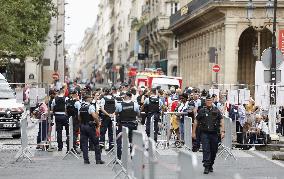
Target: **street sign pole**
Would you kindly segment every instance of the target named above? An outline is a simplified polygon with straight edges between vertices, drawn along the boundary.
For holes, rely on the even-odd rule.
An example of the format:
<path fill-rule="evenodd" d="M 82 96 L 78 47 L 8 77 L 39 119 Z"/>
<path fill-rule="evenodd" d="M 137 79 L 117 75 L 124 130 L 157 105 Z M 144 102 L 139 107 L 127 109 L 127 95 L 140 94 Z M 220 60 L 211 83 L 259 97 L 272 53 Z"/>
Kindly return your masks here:
<path fill-rule="evenodd" d="M 271 53 L 272 57 L 271 67 L 270 70 L 271 80 L 270 85 L 271 83 L 270 90 L 270 105 L 275 105 L 276 103 L 276 24 L 277 4 L 277 0 L 274 0 L 274 10 L 273 27 L 272 45 Z"/>

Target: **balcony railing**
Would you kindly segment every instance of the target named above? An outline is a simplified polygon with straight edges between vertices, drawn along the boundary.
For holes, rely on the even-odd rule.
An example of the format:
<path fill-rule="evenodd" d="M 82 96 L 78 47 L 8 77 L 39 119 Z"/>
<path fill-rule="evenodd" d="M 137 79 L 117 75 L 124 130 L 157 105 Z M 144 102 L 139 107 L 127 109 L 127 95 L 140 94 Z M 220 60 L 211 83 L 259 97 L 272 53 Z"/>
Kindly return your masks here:
<path fill-rule="evenodd" d="M 178 11 L 170 17 L 170 27 L 172 27 L 179 22 L 185 19 L 189 16 L 196 12 L 206 5 L 215 1 L 217 0 L 193 0 L 185 6 L 183 7 Z"/>

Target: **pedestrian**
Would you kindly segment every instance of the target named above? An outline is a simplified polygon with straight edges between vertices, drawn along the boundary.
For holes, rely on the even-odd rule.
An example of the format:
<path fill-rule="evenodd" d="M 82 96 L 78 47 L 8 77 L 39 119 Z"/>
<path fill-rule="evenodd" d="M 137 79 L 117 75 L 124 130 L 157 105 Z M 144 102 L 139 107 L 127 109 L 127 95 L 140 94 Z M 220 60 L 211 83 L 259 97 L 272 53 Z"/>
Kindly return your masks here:
<path fill-rule="evenodd" d="M 62 137 L 62 133 L 63 127 L 65 128 L 67 140 L 66 141 L 67 147 L 67 151 L 69 151 L 69 123 L 68 119 L 66 115 L 66 99 L 64 96 L 64 90 L 62 87 L 59 92 L 59 95 L 53 99 L 52 104 L 51 103 L 52 108 L 51 108 L 53 112 L 55 117 L 56 129 L 57 135 L 58 151 L 62 151 L 63 145 Z"/>
<path fill-rule="evenodd" d="M 36 149 L 43 149 L 43 146 L 39 145 L 44 141 L 46 141 L 47 137 L 48 121 L 47 123 L 48 109 L 47 103 L 48 101 L 48 97 L 46 97 L 42 102 L 38 104 L 36 108 L 33 112 L 35 118 L 39 120 L 39 128 L 37 138 L 37 145 Z"/>
<path fill-rule="evenodd" d="M 132 134 L 133 130 L 137 130 L 138 123 L 137 120 L 137 116 L 139 112 L 139 107 L 138 103 L 132 100 L 132 94 L 131 92 L 127 92 L 124 98 L 124 101 L 120 103 L 117 104 L 116 109 L 116 115 L 118 115 L 118 120 L 117 118 L 118 123 L 118 127 L 117 134 L 119 134 L 122 130 L 122 126 L 127 127 L 129 132 L 128 133 L 129 140 L 130 146 L 131 146 L 132 142 Z M 118 159 L 121 159 L 122 150 L 121 152 L 122 145 L 121 142 L 122 144 L 121 138 L 119 138 L 117 143 L 118 147 Z M 132 149 L 132 148 L 133 147 L 130 147 L 130 153 Z"/>
<path fill-rule="evenodd" d="M 199 110 L 195 122 L 194 120 L 192 135 L 194 140 L 195 138 L 196 140 L 196 133 L 195 133 L 197 128 L 200 130 L 202 146 L 203 150 L 203 158 L 204 174 L 208 174 L 209 172 L 213 172 L 213 167 L 216 156 L 218 149 L 219 134 L 221 135 L 221 139 L 223 139 L 225 134 L 224 127 L 224 120 L 218 108 L 213 106 L 213 102 L 211 96 L 207 96 L 206 99 L 205 103 L 206 107 Z"/>
<path fill-rule="evenodd" d="M 83 102 L 80 109 L 79 118 L 81 124 L 80 129 L 80 141 L 83 154 L 84 164 L 90 164 L 89 158 L 88 155 L 88 143 L 89 139 L 91 140 L 94 145 L 95 151 L 95 156 L 96 164 L 104 164 L 105 162 L 101 160 L 101 152 L 99 144 L 100 123 L 98 113 L 96 108 L 95 105 L 91 105 L 92 99 L 92 98 L 91 94 L 86 94 L 83 98 Z"/>

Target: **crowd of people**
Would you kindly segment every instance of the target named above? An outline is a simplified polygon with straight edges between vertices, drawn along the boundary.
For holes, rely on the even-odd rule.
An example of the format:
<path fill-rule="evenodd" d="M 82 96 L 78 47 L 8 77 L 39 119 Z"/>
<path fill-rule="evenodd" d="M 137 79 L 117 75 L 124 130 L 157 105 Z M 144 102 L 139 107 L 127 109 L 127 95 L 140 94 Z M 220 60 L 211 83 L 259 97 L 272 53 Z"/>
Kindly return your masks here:
<path fill-rule="evenodd" d="M 182 147 L 184 144 L 184 124 L 185 116 L 190 116 L 193 120 L 193 132 L 192 130 L 193 146 L 192 151 L 198 151 L 201 143 L 203 153 L 204 173 L 213 172 L 213 166 L 219 144 L 225 133 L 223 115 L 228 115 L 233 120 L 235 125 L 233 130 L 236 142 L 253 144 L 269 138 L 269 134 L 267 124 L 267 116 L 260 113 L 260 109 L 254 105 L 252 98 L 249 103 L 245 105 L 239 104 L 229 104 L 218 94 L 210 94 L 205 90 L 200 91 L 198 88 L 186 88 L 182 90 L 178 88 L 172 87 L 168 90 L 163 90 L 159 87 L 151 89 L 142 86 L 138 88 L 131 87 L 126 83 L 122 83 L 119 88 L 114 87 L 108 88 L 94 88 L 87 86 L 83 89 L 78 86 L 66 86 L 58 90 L 51 90 L 49 94 L 49 98 L 39 104 L 34 112 L 35 116 L 41 119 L 39 130 L 38 144 L 46 140 L 48 128 L 47 117 L 48 109 L 50 109 L 50 113 L 55 119 L 58 147 L 58 151 L 62 151 L 63 147 L 62 134 L 63 128 L 65 129 L 67 141 L 67 151 L 72 150 L 77 153 L 83 152 L 84 163 L 89 164 L 88 150 L 92 150 L 96 152 L 96 164 L 103 164 L 101 157 L 102 150 L 109 151 L 114 147 L 112 121 L 117 121 L 117 133 L 121 132 L 123 125 L 129 129 L 129 142 L 132 143 L 132 131 L 137 129 L 139 124 L 145 126 L 145 132 L 149 138 L 151 121 L 154 125 L 154 139 L 157 143 L 160 134 L 159 129 L 159 124 L 164 113 L 167 112 L 177 112 L 171 115 L 171 133 L 174 137 L 176 147 Z M 72 117 L 74 133 L 73 149 L 69 149 L 69 118 Z M 118 158 L 121 159 L 121 139 L 117 141 L 118 151 Z M 106 132 L 108 135 L 108 146 L 106 143 Z M 280 115 L 284 115 L 284 107 L 280 113 Z M 37 148 L 41 148 L 39 144 Z"/>

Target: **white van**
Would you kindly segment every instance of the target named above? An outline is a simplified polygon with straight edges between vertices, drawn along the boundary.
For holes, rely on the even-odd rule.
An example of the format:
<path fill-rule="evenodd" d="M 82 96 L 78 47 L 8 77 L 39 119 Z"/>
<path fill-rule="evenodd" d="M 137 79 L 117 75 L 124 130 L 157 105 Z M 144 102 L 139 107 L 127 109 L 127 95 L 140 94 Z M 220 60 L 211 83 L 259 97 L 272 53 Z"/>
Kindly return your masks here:
<path fill-rule="evenodd" d="M 15 138 L 19 138 L 20 136 L 20 122 L 21 116 L 24 111 L 24 105 L 20 103 L 17 103 L 16 98 L 14 92 L 11 88 L 4 76 L 0 73 L 0 137 L 7 137 L 9 136 Z"/>

